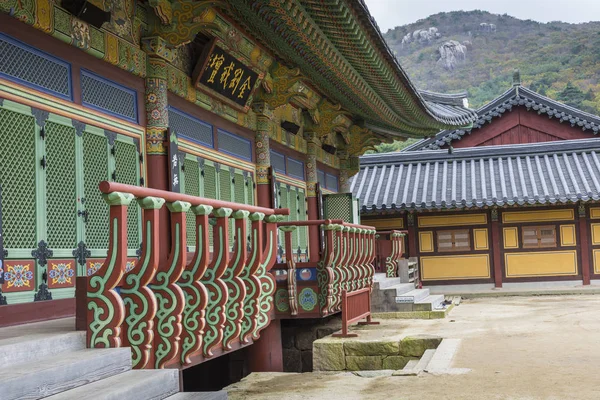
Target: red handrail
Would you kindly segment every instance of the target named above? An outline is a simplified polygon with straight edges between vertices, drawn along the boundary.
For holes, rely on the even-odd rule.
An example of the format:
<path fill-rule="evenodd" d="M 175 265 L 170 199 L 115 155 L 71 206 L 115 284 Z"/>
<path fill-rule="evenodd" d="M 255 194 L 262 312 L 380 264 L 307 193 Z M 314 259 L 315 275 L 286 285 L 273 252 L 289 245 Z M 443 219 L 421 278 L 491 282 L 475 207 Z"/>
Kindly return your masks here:
<path fill-rule="evenodd" d="M 138 198 L 151 197 L 157 197 L 165 199 L 168 204 L 177 201 L 184 201 L 189 203 L 193 206 L 203 205 L 215 208 L 231 208 L 237 210 L 242 210 L 252 212 L 258 212 L 267 215 L 289 215 L 290 211 L 286 208 L 276 209 L 272 209 L 263 207 L 247 205 L 239 203 L 205 198 L 163 190 L 149 188 L 106 181 L 101 181 L 98 187 L 102 193 L 121 192 L 129 193 Z"/>

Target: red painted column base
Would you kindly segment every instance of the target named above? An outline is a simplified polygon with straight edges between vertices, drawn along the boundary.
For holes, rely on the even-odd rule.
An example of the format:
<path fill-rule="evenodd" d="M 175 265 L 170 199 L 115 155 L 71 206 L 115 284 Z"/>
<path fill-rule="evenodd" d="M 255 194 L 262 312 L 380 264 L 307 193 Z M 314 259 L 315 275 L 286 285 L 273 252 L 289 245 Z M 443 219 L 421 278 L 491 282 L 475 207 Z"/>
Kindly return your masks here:
<path fill-rule="evenodd" d="M 248 348 L 249 362 L 249 367 L 251 372 L 283 372 L 283 364 L 282 345 L 280 320 L 276 319 L 272 319 L 269 326 L 261 331 L 259 340 Z"/>

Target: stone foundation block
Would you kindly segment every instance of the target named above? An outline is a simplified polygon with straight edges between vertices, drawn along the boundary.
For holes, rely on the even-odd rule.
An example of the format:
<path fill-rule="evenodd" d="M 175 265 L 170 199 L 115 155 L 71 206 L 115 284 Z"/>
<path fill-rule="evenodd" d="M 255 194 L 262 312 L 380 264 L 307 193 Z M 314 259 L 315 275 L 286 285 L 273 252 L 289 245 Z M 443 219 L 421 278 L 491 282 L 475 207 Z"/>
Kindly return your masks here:
<path fill-rule="evenodd" d="M 409 312 L 387 312 L 373 313 L 372 316 L 373 319 L 430 319 L 430 312 L 426 311 L 411 311 Z"/>
<path fill-rule="evenodd" d="M 383 358 L 382 365 L 383 369 L 398 370 L 403 369 L 410 360 L 416 359 L 416 357 L 398 356 L 388 356 Z"/>
<path fill-rule="evenodd" d="M 425 350 L 432 349 L 436 349 L 439 345 L 442 339 L 443 338 L 438 337 L 428 336 L 415 336 L 404 338 L 400 343 L 400 355 L 412 357 L 420 357 L 424 354 Z"/>
<path fill-rule="evenodd" d="M 343 343 L 341 340 L 333 338 L 324 338 L 313 342 L 313 371 L 340 371 L 346 369 L 346 364 Z"/>
<path fill-rule="evenodd" d="M 346 369 L 350 371 L 375 370 L 379 370 L 383 369 L 382 356 L 346 356 Z"/>
<path fill-rule="evenodd" d="M 344 349 L 346 356 L 373 356 L 394 355 L 398 355 L 400 350 L 400 343 L 397 341 L 366 341 L 346 341 L 344 344 Z"/>
<path fill-rule="evenodd" d="M 285 372 L 302 372 L 302 368 L 301 351 L 296 349 L 283 349 L 282 352 L 283 364 L 283 368 Z"/>

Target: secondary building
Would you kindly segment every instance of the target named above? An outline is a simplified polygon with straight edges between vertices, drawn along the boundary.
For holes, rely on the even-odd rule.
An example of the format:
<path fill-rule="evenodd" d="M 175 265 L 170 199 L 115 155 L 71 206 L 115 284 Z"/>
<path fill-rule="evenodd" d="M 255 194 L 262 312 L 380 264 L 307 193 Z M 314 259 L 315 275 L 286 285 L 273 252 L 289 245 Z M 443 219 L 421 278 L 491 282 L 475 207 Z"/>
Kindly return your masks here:
<path fill-rule="evenodd" d="M 600 277 L 600 172 L 600 139 L 594 137 L 600 129 L 600 118 L 561 104 L 521 86 L 517 80 L 514 86 L 498 98 L 477 111 L 479 118 L 472 128 L 442 131 L 432 138 L 420 141 L 403 152 L 362 156 L 360 173 L 354 177 L 351 186 L 353 194 L 360 199 L 362 222 L 383 230 L 406 229 L 408 255 L 419 258 L 423 285 L 480 284 L 498 287 L 508 283 L 566 280 L 587 284 Z"/>

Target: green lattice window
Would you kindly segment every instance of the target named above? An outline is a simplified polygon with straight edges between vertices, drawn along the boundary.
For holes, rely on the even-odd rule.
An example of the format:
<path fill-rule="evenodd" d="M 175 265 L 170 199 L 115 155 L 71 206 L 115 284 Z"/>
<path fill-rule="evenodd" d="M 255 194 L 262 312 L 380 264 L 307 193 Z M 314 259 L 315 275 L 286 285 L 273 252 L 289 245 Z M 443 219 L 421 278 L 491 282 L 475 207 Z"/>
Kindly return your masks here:
<path fill-rule="evenodd" d="M 117 139 L 114 144 L 115 152 L 115 168 L 116 182 L 132 185 L 138 185 L 139 158 L 137 149 L 135 144 L 125 142 Z M 140 209 L 137 202 L 132 202 L 128 207 L 127 231 L 128 233 L 128 249 L 138 249 L 140 242 L 139 235 Z"/>
<path fill-rule="evenodd" d="M 217 199 L 216 182 L 216 170 L 213 164 L 205 161 L 204 169 L 203 186 L 204 192 L 203 197 L 214 199 Z M 209 231 L 209 242 L 210 246 L 213 246 L 213 232 L 212 227 Z"/>
<path fill-rule="evenodd" d="M 3 189 L 2 207 L 3 215 L 4 245 L 7 249 L 25 249 L 34 248 L 36 244 L 36 178 L 35 174 L 37 163 L 35 151 L 35 119 L 31 116 L 0 108 L 0 183 Z"/>
<path fill-rule="evenodd" d="M 75 129 L 71 126 L 51 122 L 47 122 L 45 126 L 46 140 L 45 138 L 47 163 L 46 172 L 46 195 L 47 201 L 46 208 L 47 239 L 49 247 L 55 249 L 74 249 L 77 244 L 77 231 L 76 154 Z"/>
<path fill-rule="evenodd" d="M 249 174 L 246 182 L 247 182 L 246 188 L 247 194 L 248 204 L 250 205 L 254 205 L 254 197 L 255 195 L 253 178 L 252 174 Z"/>
<path fill-rule="evenodd" d="M 184 163 L 184 193 L 193 196 L 200 196 L 200 172 L 198 162 L 189 158 L 185 158 Z M 189 211 L 186 214 L 187 242 L 188 246 L 194 247 L 196 244 L 196 237 L 195 216 L 193 212 Z"/>
<path fill-rule="evenodd" d="M 298 199 L 297 191 L 295 187 L 291 187 L 289 194 L 289 206 L 290 212 L 289 221 L 298 221 L 297 209 Z M 298 247 L 298 231 L 297 229 L 292 232 L 291 238 L 292 240 L 292 248 L 295 252 Z"/>
<path fill-rule="evenodd" d="M 85 226 L 86 238 L 86 243 L 89 248 L 94 249 L 108 249 L 109 223 L 109 208 L 102 197 L 98 187 L 99 182 L 108 179 L 108 165 L 107 140 L 105 136 L 87 132 L 83 132 L 83 156 L 84 178 L 84 206 L 88 214 L 88 220 Z"/>
<path fill-rule="evenodd" d="M 231 191 L 232 187 L 231 178 L 231 174 L 229 168 L 225 167 L 221 167 L 218 174 L 219 176 L 219 199 L 225 201 L 232 201 L 232 195 Z M 230 243 L 233 243 L 234 229 L 234 223 L 233 218 L 230 218 L 229 225 L 229 231 Z"/>

